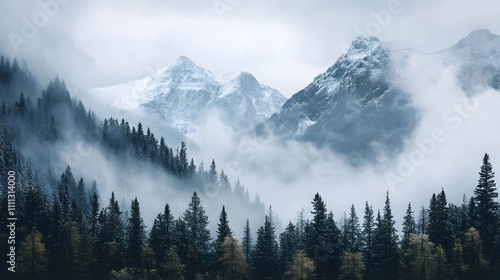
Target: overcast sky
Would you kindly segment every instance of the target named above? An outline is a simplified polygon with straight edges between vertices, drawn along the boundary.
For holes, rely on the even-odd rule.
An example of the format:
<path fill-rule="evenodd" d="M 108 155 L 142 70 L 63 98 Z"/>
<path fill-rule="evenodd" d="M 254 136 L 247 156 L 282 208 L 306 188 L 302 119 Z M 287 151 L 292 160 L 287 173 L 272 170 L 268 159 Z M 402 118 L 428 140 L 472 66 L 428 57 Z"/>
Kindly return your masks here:
<path fill-rule="evenodd" d="M 374 35 L 386 42 L 394 42 L 426 52 L 434 52 L 451 46 L 475 29 L 484 28 L 500 35 L 500 3 L 496 0 L 396 0 L 220 0 L 137 0 L 83 1 L 69 0 L 13 1 L 0 1 L 0 53 L 24 59 L 44 85 L 57 74 L 65 79 L 73 95 L 78 95 L 90 88 L 115 84 L 142 78 L 172 62 L 180 55 L 186 55 L 198 65 L 218 75 L 235 71 L 249 71 L 261 82 L 277 89 L 289 97 L 304 87 L 335 62 L 356 35 Z M 463 193 L 472 194 L 483 153 L 490 152 L 494 166 L 500 166 L 499 133 L 496 124 L 488 120 L 499 118 L 500 97 L 495 94 L 457 130 L 448 128 L 438 116 L 452 105 L 463 102 L 464 95 L 456 87 L 456 81 L 436 80 L 432 77 L 442 77 L 446 71 L 432 62 L 417 58 L 409 68 L 414 74 L 407 86 L 420 105 L 436 115 L 426 114 L 414 137 L 418 141 L 426 140 L 436 126 L 446 128 L 449 141 L 436 148 L 436 153 L 402 183 L 390 190 L 400 220 L 408 201 L 416 202 L 416 209 L 442 187 L 449 191 L 451 201 L 458 203 Z M 255 149 L 254 159 L 240 162 L 244 170 L 251 170 L 256 161 L 262 164 L 252 172 L 230 175 L 241 177 L 254 195 L 258 191 L 265 202 L 274 204 L 285 220 L 292 219 L 300 207 L 308 207 L 314 192 L 331 193 L 326 200 L 338 217 L 354 202 L 360 215 L 365 201 L 369 198 L 376 208 L 381 208 L 388 188 L 383 172 L 377 169 L 355 170 L 327 153 L 293 143 L 285 147 L 278 149 Z M 215 157 L 222 167 L 236 156 L 234 151 L 242 145 L 227 139 L 227 151 L 218 151 L 224 138 L 219 135 L 205 161 Z M 287 201 L 276 200 L 276 191 L 287 191 Z M 416 148 L 409 144 L 401 158 L 407 158 Z M 351 190 L 358 185 L 364 195 Z M 397 170 L 399 161 L 395 161 L 391 170 Z M 491 135 L 472 139 L 471 135 Z M 281 168 L 268 170 L 268 165 Z M 443 92 L 448 93 L 453 98 L 444 97 Z M 249 154 L 245 147 L 242 155 Z"/>
<path fill-rule="evenodd" d="M 500 35 L 499 5 L 497 0 L 439 0 L 435 1 L 421 0 L 275 0 L 271 1 L 243 0 L 200 0 L 184 1 L 178 0 L 104 1 L 43 0 L 39 1 L 0 1 L 0 52 L 10 56 L 24 58 L 44 83 L 58 74 L 64 78 L 72 88 L 84 89 L 114 84 L 141 78 L 170 63 L 181 55 L 185 55 L 202 67 L 218 75 L 234 71 L 246 71 L 252 73 L 261 82 L 277 89 L 288 97 L 306 86 L 317 75 L 324 71 L 335 62 L 356 35 L 365 34 L 375 35 L 383 41 L 394 41 L 406 46 L 429 52 L 447 48 L 476 28 L 485 28 Z M 29 27 L 32 23 L 36 30 Z"/>

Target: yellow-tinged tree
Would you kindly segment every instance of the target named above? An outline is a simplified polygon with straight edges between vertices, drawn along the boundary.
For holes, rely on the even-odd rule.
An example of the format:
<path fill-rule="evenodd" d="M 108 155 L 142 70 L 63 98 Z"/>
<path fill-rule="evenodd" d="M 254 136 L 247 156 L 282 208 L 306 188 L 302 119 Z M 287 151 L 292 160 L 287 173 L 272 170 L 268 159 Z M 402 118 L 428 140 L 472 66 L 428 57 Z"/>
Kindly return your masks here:
<path fill-rule="evenodd" d="M 340 270 L 341 274 L 339 280 L 362 280 L 363 278 L 364 264 L 362 254 L 358 253 L 346 252 L 342 258 L 342 264 Z"/>
<path fill-rule="evenodd" d="M 467 232 L 464 236 L 463 253 L 463 259 L 464 263 L 467 267 L 467 272 L 466 274 L 472 277 L 482 274 L 487 267 L 487 263 L 483 256 L 482 249 L 482 243 L 481 238 L 479 233 L 476 229 L 472 227 Z"/>
<path fill-rule="evenodd" d="M 18 265 L 18 270 L 15 272 L 19 279 L 47 279 L 47 267 L 48 261 L 47 259 L 45 246 L 41 239 L 41 234 L 35 230 L 30 233 L 26 238 L 22 244 L 20 249 Z"/>
<path fill-rule="evenodd" d="M 184 276 L 185 266 L 182 264 L 175 247 L 171 247 L 167 250 L 166 257 L 166 261 L 163 265 L 162 267 L 163 275 L 165 279 L 172 279 L 185 280 Z"/>
<path fill-rule="evenodd" d="M 439 246 L 435 248 L 435 251 L 433 255 L 432 266 L 432 275 L 431 279 L 440 280 L 442 280 L 449 279 L 450 273 L 449 275 L 449 270 L 447 264 L 447 258 L 444 249 L 440 246 Z"/>
<path fill-rule="evenodd" d="M 239 244 L 238 240 L 230 236 L 226 236 L 221 246 L 221 257 L 219 258 L 219 262 L 221 266 L 222 279 L 248 279 L 247 270 L 247 265 L 246 260 L 241 247 Z"/>
<path fill-rule="evenodd" d="M 315 273 L 314 264 L 312 260 L 306 256 L 304 251 L 302 249 L 294 255 L 293 261 L 286 273 L 287 279 L 294 280 L 311 280 L 315 279 Z"/>
<path fill-rule="evenodd" d="M 457 279 L 462 279 L 463 276 L 465 271 L 467 270 L 467 266 L 464 264 L 463 259 L 463 250 L 462 245 L 460 239 L 456 239 L 454 246 L 452 250 L 452 266 L 453 276 Z"/>
<path fill-rule="evenodd" d="M 417 235 L 411 235 L 410 240 L 410 247 L 407 253 L 408 254 L 410 267 L 409 266 L 410 279 L 430 279 L 432 271 L 432 252 L 434 245 L 431 241 L 429 241 L 428 235 L 424 234 L 419 234 Z"/>

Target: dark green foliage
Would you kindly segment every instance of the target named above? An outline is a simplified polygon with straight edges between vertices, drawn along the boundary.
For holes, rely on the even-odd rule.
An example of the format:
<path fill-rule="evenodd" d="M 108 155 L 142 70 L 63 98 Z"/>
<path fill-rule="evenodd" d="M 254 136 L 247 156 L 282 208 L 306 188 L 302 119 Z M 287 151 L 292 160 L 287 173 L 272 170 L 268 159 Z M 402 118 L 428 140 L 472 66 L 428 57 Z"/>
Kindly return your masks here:
<path fill-rule="evenodd" d="M 208 224 L 208 218 L 196 192 L 194 192 L 190 204 L 182 216 L 186 226 L 187 248 L 186 273 L 187 279 L 193 279 L 198 274 L 203 274 L 207 272 L 208 266 L 207 260 L 209 253 L 210 232 L 207 228 Z"/>
<path fill-rule="evenodd" d="M 249 221 L 247 218 L 243 233 L 242 246 L 242 250 L 248 264 L 249 263 L 250 264 L 252 252 L 252 240 L 250 226 Z"/>
<path fill-rule="evenodd" d="M 374 249 L 375 227 L 375 219 L 373 210 L 371 205 L 366 202 L 364 212 L 364 216 L 362 230 L 362 251 L 365 262 L 365 279 L 371 279 L 375 268 L 374 265 Z"/>
<path fill-rule="evenodd" d="M 410 238 L 412 234 L 416 234 L 417 233 L 415 220 L 413 214 L 412 208 L 411 207 L 411 203 L 409 203 L 408 206 L 406 213 L 403 219 L 403 225 L 402 229 L 403 235 L 401 243 L 401 249 L 403 252 L 409 249 L 410 243 Z"/>
<path fill-rule="evenodd" d="M 316 264 L 316 274 L 319 279 L 336 279 L 339 274 L 339 270 L 341 253 L 340 239 L 341 233 L 333 219 L 333 213 L 327 214 L 326 205 L 319 194 L 317 193 L 312 201 L 313 211 L 310 213 L 314 215 L 312 220 L 306 231 L 307 241 L 307 254 Z"/>
<path fill-rule="evenodd" d="M 390 206 L 390 200 L 387 192 L 387 194 L 382 216 L 378 215 L 377 218 L 374 242 L 374 259 L 376 273 L 379 279 L 398 279 L 399 274 L 398 270 L 399 264 L 399 249 L 397 245 L 398 236 L 396 234 L 395 223 Z"/>
<path fill-rule="evenodd" d="M 131 206 L 130 217 L 128 220 L 126 235 L 126 245 L 127 267 L 138 270 L 141 269 L 141 261 L 142 251 L 145 239 L 144 224 L 143 220 L 141 216 L 140 207 L 136 197 L 132 202 Z"/>
<path fill-rule="evenodd" d="M 451 250 L 453 245 L 454 238 L 452 234 L 453 234 L 450 224 L 450 219 L 447 200 L 443 189 L 437 196 L 434 193 L 431 199 L 429 209 L 429 219 L 428 230 L 429 240 L 438 246 L 441 245 L 447 254 L 451 254 Z"/>
<path fill-rule="evenodd" d="M 164 264 L 167 251 L 173 246 L 174 238 L 174 218 L 171 212 L 169 204 L 166 204 L 165 208 L 163 213 L 158 214 L 156 218 L 153 223 L 149 236 L 149 243 L 156 258 L 157 268 L 158 272 L 162 270 L 162 265 Z"/>
<path fill-rule="evenodd" d="M 343 229 L 344 241 L 343 248 L 347 251 L 352 253 L 356 253 L 360 251 L 361 247 L 361 231 L 358 218 L 356 212 L 354 205 L 352 205 L 350 210 L 349 217 L 345 222 Z"/>
<path fill-rule="evenodd" d="M 215 247 L 216 266 L 216 270 L 220 272 L 221 268 L 220 259 L 222 256 L 222 246 L 225 241 L 226 237 L 230 237 L 234 236 L 229 226 L 229 223 L 227 215 L 225 208 L 225 206 L 223 206 L 219 217 L 219 223 L 216 225 L 218 226 L 216 234 Z"/>
<path fill-rule="evenodd" d="M 272 215 L 266 215 L 264 226 L 260 227 L 257 232 L 257 236 L 255 248 L 253 252 L 252 259 L 253 259 L 252 264 L 253 265 L 252 274 L 255 279 L 278 279 L 278 242 L 276 241 L 275 228 L 272 219 Z"/>
<path fill-rule="evenodd" d="M 283 274 L 289 269 L 294 257 L 298 250 L 297 234 L 296 230 L 295 225 L 290 222 L 289 223 L 284 232 L 280 234 L 279 239 L 279 257 L 280 273 Z"/>
<path fill-rule="evenodd" d="M 411 207 L 411 203 L 409 203 L 406 213 L 403 219 L 402 229 L 403 235 L 400 246 L 402 255 L 402 275 L 406 278 L 410 277 L 410 246 L 411 238 L 417 233 L 415 220 L 413 214 L 412 208 Z"/>
<path fill-rule="evenodd" d="M 483 242 L 484 254 L 487 260 L 491 260 L 494 255 L 494 242 L 498 234 L 498 215 L 499 205 L 497 201 L 495 201 L 498 196 L 496 185 L 494 178 L 495 173 L 493 172 L 488 153 L 483 156 L 483 164 L 479 173 L 480 177 L 479 178 L 477 187 L 474 191 L 475 213 L 477 216 L 477 221 L 476 226 Z"/>

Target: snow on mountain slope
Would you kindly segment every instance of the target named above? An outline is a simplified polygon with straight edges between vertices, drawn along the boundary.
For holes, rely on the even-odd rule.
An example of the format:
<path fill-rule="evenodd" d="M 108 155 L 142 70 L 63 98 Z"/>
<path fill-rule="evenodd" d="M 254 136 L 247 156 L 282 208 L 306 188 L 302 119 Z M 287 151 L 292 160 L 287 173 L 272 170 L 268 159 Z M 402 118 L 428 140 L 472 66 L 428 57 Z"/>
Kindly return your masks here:
<path fill-rule="evenodd" d="M 275 114 L 263 125 L 257 127 L 258 132 L 265 134 L 267 129 L 290 138 L 314 143 L 318 146 L 325 146 L 340 154 L 345 155 L 352 164 L 376 160 L 381 156 L 395 155 L 402 150 L 417 126 L 426 108 L 417 108 L 408 91 L 408 82 L 420 77 L 407 77 L 404 69 L 414 55 L 423 53 L 409 49 L 398 49 L 397 45 L 383 43 L 373 36 L 368 37 L 360 36 L 353 41 L 349 50 L 344 54 L 325 72 L 319 75 L 306 87 L 292 96 L 284 105 L 280 111 Z M 423 55 L 441 65 L 458 69 L 457 80 L 465 93 L 471 95 L 485 87 L 500 88 L 500 37 L 486 30 L 476 30 L 450 48 L 442 51 Z"/>
<path fill-rule="evenodd" d="M 277 90 L 261 84 L 250 73 L 242 72 L 241 73 L 224 75 L 220 80 L 221 87 L 219 91 L 220 95 L 214 100 L 214 105 L 223 115 L 223 119 L 227 120 L 232 127 L 249 127 L 267 119 L 275 112 L 279 110 L 286 100 Z"/>
<path fill-rule="evenodd" d="M 394 71 L 391 60 L 391 50 L 376 38 L 372 37 L 356 37 L 347 53 L 343 55 L 325 72 L 316 77 L 308 86 L 291 97 L 284 105 L 280 111 L 272 116 L 268 123 L 272 131 L 300 140 L 311 142 L 320 146 L 325 146 L 341 154 L 347 155 L 352 163 L 375 159 L 380 152 L 391 154 L 402 149 L 405 139 L 411 132 L 419 120 L 417 109 L 412 106 L 410 96 L 406 94 L 392 82 L 391 78 Z"/>
<path fill-rule="evenodd" d="M 468 36 L 457 43 L 453 46 L 436 54 L 447 63 L 454 64 L 458 64 L 459 70 L 459 78 L 462 87 L 468 94 L 472 94 L 478 87 L 490 86 L 496 89 L 500 89 L 500 36 L 496 35 L 485 29 L 471 31 Z"/>
<path fill-rule="evenodd" d="M 160 117 L 165 124 L 175 128 L 192 140 L 196 140 L 196 135 L 204 120 L 214 113 L 219 115 L 223 124 L 234 130 L 246 129 L 268 118 L 282 106 L 287 99 L 276 90 L 261 84 L 250 74 L 245 72 L 225 75 L 219 78 L 215 77 L 212 73 L 196 65 L 186 57 L 181 56 L 172 64 L 160 70 L 151 76 L 140 80 L 103 88 L 92 89 L 90 93 L 94 98 L 106 101 L 116 108 L 154 114 Z"/>

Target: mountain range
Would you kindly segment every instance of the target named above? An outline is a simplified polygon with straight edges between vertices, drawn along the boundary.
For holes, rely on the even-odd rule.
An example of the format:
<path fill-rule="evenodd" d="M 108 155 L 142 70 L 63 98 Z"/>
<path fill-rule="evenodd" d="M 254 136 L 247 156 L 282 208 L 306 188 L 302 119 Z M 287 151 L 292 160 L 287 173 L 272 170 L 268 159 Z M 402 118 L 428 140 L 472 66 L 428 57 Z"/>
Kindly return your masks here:
<path fill-rule="evenodd" d="M 111 106 L 132 111 L 140 111 L 154 114 L 189 138 L 194 139 L 204 120 L 214 112 L 219 115 L 223 124 L 233 131 L 247 131 L 253 127 L 260 137 L 272 133 L 287 139 L 309 142 L 320 147 L 326 147 L 348 158 L 349 162 L 356 164 L 367 161 L 376 161 L 381 157 L 392 157 L 402 150 L 416 128 L 425 109 L 416 106 L 401 79 L 401 66 L 415 53 L 421 53 L 416 50 L 399 48 L 393 44 L 385 43 L 372 36 L 357 36 L 348 51 L 340 56 L 334 64 L 316 77 L 311 83 L 287 100 L 281 93 L 270 87 L 259 83 L 251 73 L 243 72 L 216 77 L 210 72 L 196 65 L 186 57 L 180 57 L 171 65 L 144 79 L 108 87 L 94 89 L 90 91 L 95 98 L 111 98 Z M 500 37 L 484 29 L 475 30 L 450 48 L 433 53 L 423 54 L 444 65 L 457 67 L 457 79 L 466 94 L 470 95 L 483 86 L 500 89 Z"/>
<path fill-rule="evenodd" d="M 111 105 L 116 108 L 153 114 L 192 140 L 196 141 L 199 128 L 207 119 L 215 113 L 224 125 L 235 131 L 251 127 L 267 119 L 283 105 L 286 99 L 281 93 L 270 87 L 259 83 L 251 73 L 243 72 L 226 74 L 221 77 L 216 77 L 210 72 L 198 66 L 186 57 L 181 56 L 174 63 L 143 79 L 108 87 L 92 89 L 90 93 L 94 98 L 111 101 Z"/>
<path fill-rule="evenodd" d="M 401 78 L 406 73 L 399 73 L 412 55 L 419 52 L 415 50 L 401 49 L 393 44 L 384 43 L 372 36 L 360 36 L 353 41 L 349 50 L 344 54 L 325 72 L 317 76 L 309 85 L 292 96 L 265 124 L 258 127 L 258 132 L 262 133 L 268 131 L 303 141 L 311 142 L 319 146 L 326 146 L 338 153 L 346 156 L 351 163 L 356 163 L 376 160 L 382 156 L 393 156 L 399 153 L 418 125 L 425 108 L 420 108 L 414 103 Z M 486 30 L 474 30 L 466 37 L 448 49 L 424 55 L 431 58 L 441 65 L 457 67 L 457 80 L 465 93 L 471 96 L 478 88 L 491 87 L 499 90 L 500 82 L 500 37 Z M 404 77 L 411 80 L 416 77 Z"/>

